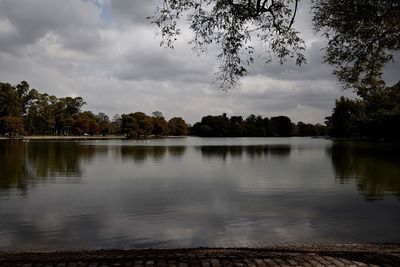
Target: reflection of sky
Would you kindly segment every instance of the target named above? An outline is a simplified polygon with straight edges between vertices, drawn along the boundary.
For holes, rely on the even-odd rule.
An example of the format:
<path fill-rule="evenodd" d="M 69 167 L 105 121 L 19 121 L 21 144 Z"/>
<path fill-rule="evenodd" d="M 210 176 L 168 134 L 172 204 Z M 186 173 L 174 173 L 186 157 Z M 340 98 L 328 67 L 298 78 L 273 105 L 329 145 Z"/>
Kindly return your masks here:
<path fill-rule="evenodd" d="M 399 201 L 391 197 L 375 202 L 365 202 L 353 183 L 341 184 L 336 181 L 330 158 L 326 151 L 331 141 L 306 139 L 290 139 L 291 146 L 283 153 L 275 153 L 274 148 L 279 147 L 276 143 L 243 148 L 240 157 L 236 154 L 238 150 L 222 150 L 224 157 L 219 157 L 217 151 L 213 150 L 211 156 L 207 154 L 209 146 L 199 146 L 196 138 L 195 145 L 182 149 L 178 141 L 173 141 L 175 146 L 162 149 L 150 146 L 146 150 L 130 141 L 122 143 L 133 147 L 122 153 L 123 146 L 109 142 L 92 142 L 93 146 L 101 146 L 91 158 L 82 162 L 79 183 L 67 183 L 65 178 L 42 182 L 29 189 L 23 197 L 11 190 L 2 192 L 0 196 L 0 249 L 47 248 L 121 248 L 144 247 L 219 246 L 259 245 L 268 243 L 318 240 L 331 241 L 375 242 L 397 242 L 400 237 L 400 229 L 397 223 L 400 218 Z M 135 161 L 135 153 L 147 155 Z M 191 138 L 181 141 L 191 143 Z M 247 141 L 238 139 L 238 143 Z M 89 142 L 82 142 L 86 147 Z"/>

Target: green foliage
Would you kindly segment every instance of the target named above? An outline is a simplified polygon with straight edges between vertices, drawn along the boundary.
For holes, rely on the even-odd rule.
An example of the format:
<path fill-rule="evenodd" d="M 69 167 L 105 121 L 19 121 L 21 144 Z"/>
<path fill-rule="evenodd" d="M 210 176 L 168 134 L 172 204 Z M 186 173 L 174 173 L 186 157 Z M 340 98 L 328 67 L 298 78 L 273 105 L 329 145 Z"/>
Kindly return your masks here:
<path fill-rule="evenodd" d="M 241 116 L 233 116 L 229 118 L 225 114 L 218 116 L 213 116 L 209 115 L 202 118 L 201 122 L 196 122 L 190 130 L 190 134 L 205 137 L 262 137 L 285 136 L 291 136 L 295 135 L 304 136 L 326 135 L 325 127 L 319 124 L 315 125 L 307 124 L 308 127 L 312 126 L 313 130 L 313 133 L 302 132 L 302 134 L 298 134 L 299 130 L 295 126 L 294 128 L 290 118 L 283 116 L 273 117 L 270 119 L 252 114 L 248 116 L 245 121 Z"/>
<path fill-rule="evenodd" d="M 180 117 L 173 117 L 175 118 L 171 118 L 168 122 L 168 131 L 170 135 L 175 136 L 180 136 L 187 135 L 188 133 L 188 127 L 185 121 Z"/>
<path fill-rule="evenodd" d="M 57 98 L 54 96 L 50 96 L 46 94 L 40 94 L 38 93 L 29 108 L 26 116 L 25 117 L 25 125 L 28 132 L 34 134 L 51 134 L 54 132 L 56 125 L 56 117 L 57 111 L 56 106 Z"/>
<path fill-rule="evenodd" d="M 137 137 L 137 128 L 138 128 L 136 120 L 133 118 L 132 113 L 130 114 L 122 114 L 121 117 L 121 133 L 125 135 L 130 138 Z"/>
<path fill-rule="evenodd" d="M 24 81 L 14 87 L 8 83 L 0 83 L 0 135 L 12 137 L 27 133 L 31 135 L 65 135 L 76 134 L 80 135 L 85 134 L 95 135 L 100 133 L 105 134 L 109 133 L 110 123 L 108 118 L 104 113 L 100 113 L 98 117 L 89 112 L 81 112 L 81 108 L 86 104 L 81 97 L 70 97 L 60 98 L 44 93 L 40 93 L 34 89 L 30 89 L 29 84 Z"/>
<path fill-rule="evenodd" d="M 44 93 L 40 93 L 34 89 L 29 89 L 29 83 L 23 82 L 16 86 L 5 83 L 0 83 L 0 99 L 1 103 L 0 110 L 0 135 L 12 137 L 23 134 L 38 135 L 124 135 L 130 138 L 145 138 L 149 136 L 183 136 L 188 134 L 190 128 L 183 119 L 179 117 L 171 118 L 168 123 L 160 111 L 154 111 L 151 117 L 142 112 L 138 112 L 120 115 L 115 115 L 111 121 L 105 113 L 100 113 L 96 115 L 89 111 L 80 111 L 85 103 L 81 97 L 70 97 L 60 98 Z M 195 124 L 191 129 L 191 134 L 202 136 L 271 136 L 314 135 L 314 132 L 321 133 L 322 130 L 317 131 L 317 125 L 305 125 L 312 128 L 315 132 L 296 130 L 288 117 L 280 116 L 269 119 L 251 114 L 245 120 L 240 116 L 233 116 L 228 118 L 225 113 L 220 116 L 204 116 L 201 122 Z"/>
<path fill-rule="evenodd" d="M 108 135 L 111 131 L 111 123 L 109 117 L 104 113 L 98 113 L 100 114 L 96 115 L 96 119 L 98 123 L 100 133 L 104 136 Z"/>
<path fill-rule="evenodd" d="M 168 124 L 163 115 L 160 111 L 156 111 L 152 113 L 153 117 L 152 116 L 153 122 L 153 129 L 152 134 L 156 136 L 160 136 L 167 135 L 168 133 Z"/>
<path fill-rule="evenodd" d="M 0 117 L 0 134 L 9 137 L 13 137 L 21 135 L 25 133 L 23 125 L 23 123 L 20 117 L 12 116 L 2 116 L 4 117 Z"/>
<path fill-rule="evenodd" d="M 136 112 L 132 114 L 133 118 L 136 120 L 137 124 L 137 136 L 140 137 L 146 137 L 152 134 L 153 128 L 154 126 L 153 119 L 142 112 Z"/>
<path fill-rule="evenodd" d="M 395 141 L 400 140 L 400 83 L 394 86 L 376 90 L 363 99 L 352 100 L 342 97 L 337 101 L 332 116 L 326 119 L 330 129 L 330 134 L 334 137 L 351 137 L 370 138 L 378 140 L 381 139 Z"/>
<path fill-rule="evenodd" d="M 159 27 L 163 40 L 161 44 L 173 48 L 173 43 L 181 33 L 179 22 L 185 19 L 194 34 L 194 38 L 190 42 L 198 53 L 205 52 L 210 45 L 219 45 L 219 53 L 217 57 L 220 62 L 218 77 L 222 89 L 227 90 L 237 85 L 239 79 L 247 73 L 247 66 L 254 62 L 254 43 L 259 41 L 266 50 L 266 63 L 270 62 L 273 57 L 277 58 L 281 63 L 287 59 L 295 59 L 296 63 L 300 65 L 306 61 L 302 53 L 306 46 L 293 26 L 299 0 L 163 0 L 151 21 Z M 325 61 L 335 67 L 334 73 L 345 87 L 355 89 L 358 94 L 363 97 L 376 88 L 383 88 L 385 84 L 382 78 L 383 69 L 387 62 L 393 60 L 393 53 L 400 50 L 400 1 L 394 0 L 312 0 L 313 24 L 316 31 L 322 31 L 328 40 Z"/>
<path fill-rule="evenodd" d="M 172 0 L 163 0 L 161 5 L 157 10 L 155 16 L 150 18 L 160 29 L 163 40 L 161 44 L 173 48 L 173 43 L 181 33 L 178 26 L 180 18 L 185 17 L 191 29 L 194 33 L 194 37 L 190 42 L 198 53 L 204 52 L 212 44 L 220 45 L 220 52 L 217 57 L 220 62 L 218 77 L 222 89 L 226 90 L 236 86 L 238 79 L 247 73 L 246 67 L 254 61 L 253 54 L 254 50 L 253 46 L 255 41 L 259 41 L 266 50 L 266 61 L 270 62 L 274 56 L 282 63 L 288 58 L 293 59 L 300 65 L 305 59 L 302 52 L 306 46 L 296 30 L 292 28 L 297 9 L 298 0 L 275 0 L 271 1 L 253 0 Z"/>
<path fill-rule="evenodd" d="M 8 83 L 0 83 L 0 117 L 6 116 L 10 116 L 21 117 L 22 115 L 21 100 L 17 91 L 15 87 Z"/>
<path fill-rule="evenodd" d="M 83 134 L 95 135 L 100 133 L 100 126 L 98 122 L 98 118 L 91 112 L 89 111 L 85 111 L 85 112 L 78 114 L 74 115 L 73 120 L 74 118 L 74 122 L 72 126 L 72 130 L 73 134 L 78 135 L 85 135 Z"/>
<path fill-rule="evenodd" d="M 188 132 L 188 128 L 186 122 L 181 118 L 175 117 L 171 119 L 167 123 L 161 112 L 153 112 L 153 117 L 148 116 L 142 112 L 137 112 L 135 113 L 125 114 L 121 115 L 121 133 L 125 135 L 130 138 L 145 138 L 150 135 L 159 136 L 163 136 L 167 135 L 178 136 L 186 135 Z"/>
<path fill-rule="evenodd" d="M 376 89 L 385 87 L 382 78 L 382 74 L 385 64 L 393 59 L 393 52 L 400 50 L 400 1 L 396 0 L 313 0 L 313 7 L 314 16 L 313 20 L 316 30 L 323 30 L 328 40 L 325 61 L 335 67 L 334 73 L 344 85 L 345 87 L 355 89 L 359 96 L 364 97 Z"/>
<path fill-rule="evenodd" d="M 0 83 L 0 135 L 11 137 L 17 136 L 22 134 L 25 132 L 24 130 L 22 118 L 22 102 L 20 97 L 20 93 L 15 87 L 8 83 Z"/>
<path fill-rule="evenodd" d="M 292 135 L 293 127 L 293 126 L 289 117 L 283 116 L 278 116 L 276 117 L 272 117 L 270 120 L 270 125 L 271 133 L 274 135 L 272 136 L 288 137 Z"/>

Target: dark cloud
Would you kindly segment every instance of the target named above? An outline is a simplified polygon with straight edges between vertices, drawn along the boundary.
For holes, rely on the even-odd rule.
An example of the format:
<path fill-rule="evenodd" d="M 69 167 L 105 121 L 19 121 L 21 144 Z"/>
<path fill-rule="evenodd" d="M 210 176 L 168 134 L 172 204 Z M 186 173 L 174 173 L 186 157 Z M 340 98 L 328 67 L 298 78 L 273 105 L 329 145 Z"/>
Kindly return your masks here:
<path fill-rule="evenodd" d="M 110 15 L 113 19 L 120 20 L 126 20 L 130 21 L 134 23 L 147 23 L 147 17 L 153 16 L 155 12 L 157 7 L 162 1 L 150 0 L 142 1 L 144 0 L 110 0 L 109 3 Z"/>
<path fill-rule="evenodd" d="M 249 68 L 249 75 L 261 75 L 280 80 L 303 80 L 301 81 L 310 80 L 310 81 L 317 80 L 332 80 L 336 79 L 332 75 L 332 69 L 327 65 L 323 63 L 324 51 L 323 53 L 324 44 L 322 41 L 318 40 L 310 43 L 305 51 L 305 55 L 307 59 L 307 63 L 300 66 L 296 65 L 293 61 L 289 61 L 279 64 L 276 62 L 272 64 L 266 64 L 262 55 L 259 55 L 256 59 L 256 63 Z"/>
<path fill-rule="evenodd" d="M 0 35 L 0 50 L 3 52 L 12 52 L 14 53 L 23 52 L 22 49 L 29 45 L 34 45 L 42 38 L 49 36 L 53 36 L 58 37 L 62 40 L 68 40 L 66 44 L 71 43 L 79 47 L 78 43 L 87 43 L 89 37 L 96 36 L 96 32 L 100 18 L 99 19 L 100 9 L 91 3 L 77 0 L 69 1 L 53 1 L 49 0 L 41 1 L 35 0 L 26 2 L 20 1 L 5 0 L 0 2 L 0 7 L 1 13 L 0 20 L 11 28 L 11 33 L 4 36 Z M 92 48 L 96 42 L 91 42 Z M 83 28 L 85 33 L 81 34 Z"/>
<path fill-rule="evenodd" d="M 192 54 L 183 55 L 168 49 L 159 49 L 151 50 L 142 48 L 140 51 L 135 50 L 121 60 L 120 68 L 114 74 L 117 79 L 128 80 L 154 80 L 158 81 L 167 80 L 176 80 L 188 82 L 208 82 L 213 76 L 213 70 L 208 67 L 209 63 L 208 64 Z"/>

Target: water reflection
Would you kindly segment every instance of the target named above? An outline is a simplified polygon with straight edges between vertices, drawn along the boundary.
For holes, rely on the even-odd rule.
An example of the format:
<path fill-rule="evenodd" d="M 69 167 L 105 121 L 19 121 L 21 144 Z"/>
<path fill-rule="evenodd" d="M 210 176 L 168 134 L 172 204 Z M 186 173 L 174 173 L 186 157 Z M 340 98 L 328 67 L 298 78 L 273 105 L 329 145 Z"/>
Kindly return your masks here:
<path fill-rule="evenodd" d="M 122 146 L 118 148 L 121 156 L 123 160 L 133 160 L 137 164 L 141 164 L 146 162 L 150 160 L 154 162 L 160 162 L 164 160 L 167 153 L 171 156 L 175 158 L 179 158 L 183 156 L 186 151 L 186 146 Z"/>
<path fill-rule="evenodd" d="M 284 158 L 290 156 L 291 150 L 291 145 L 251 145 L 249 146 L 206 146 L 196 147 L 196 149 L 201 151 L 201 155 L 206 158 L 210 159 L 215 158 L 219 158 L 225 161 L 228 157 L 235 158 L 239 158 L 245 155 L 250 158 L 260 157 L 269 155 L 273 157 L 282 157 Z"/>
<path fill-rule="evenodd" d="M 82 163 L 89 161 L 95 156 L 107 153 L 107 147 L 98 147 L 87 145 L 83 145 L 73 142 L 32 142 L 10 141 L 0 142 L 0 160 L 1 164 L 0 173 L 0 187 L 5 189 L 14 188 L 25 190 L 30 183 L 41 180 L 51 180 L 62 177 L 68 177 L 67 182 L 77 182 L 82 175 Z"/>
<path fill-rule="evenodd" d="M 16 141 L 5 141 L 0 143 L 0 162 L 1 166 L 0 171 L 0 188 L 5 189 L 16 187 L 24 190 L 26 189 L 28 177 L 30 176 L 26 164 L 25 150 L 25 146 L 23 143 Z"/>
<path fill-rule="evenodd" d="M 168 146 L 168 151 L 169 155 L 175 158 L 182 158 L 182 157 L 186 151 L 187 147 L 185 146 Z"/>
<path fill-rule="evenodd" d="M 397 155 L 399 150 L 388 144 L 373 144 L 350 142 L 338 142 L 333 144 L 331 148 L 328 149 L 328 153 L 331 157 L 336 179 L 342 183 L 346 183 L 353 180 L 356 181 L 358 190 L 362 192 L 366 200 L 379 200 L 384 198 L 385 193 L 392 194 L 400 198 L 400 157 Z"/>
<path fill-rule="evenodd" d="M 98 155 L 106 152 L 107 147 L 97 147 L 89 145 L 82 145 L 72 142 L 50 142 L 46 144 L 39 142 L 30 142 L 26 147 L 27 153 L 27 157 L 29 164 L 29 169 L 33 176 L 40 177 L 73 177 L 71 176 L 82 177 L 82 162 L 91 160 L 95 154 Z"/>
<path fill-rule="evenodd" d="M 0 142 L 0 249 L 72 249 L 119 248 L 225 246 L 253 246 L 265 242 L 322 241 L 365 242 L 397 242 L 400 238 L 400 201 L 392 197 L 386 197 L 381 201 L 364 201 L 359 192 L 367 192 L 367 199 L 383 198 L 383 194 L 399 194 L 399 159 L 395 152 L 397 148 L 357 144 L 333 143 L 328 140 L 299 138 L 275 139 L 248 138 L 212 139 L 187 138 L 180 140 L 152 140 L 143 144 L 128 140 L 119 141 L 51 142 Z M 14 187 L 23 188 L 27 194 L 14 194 Z M 358 189 L 354 185 L 356 180 Z"/>

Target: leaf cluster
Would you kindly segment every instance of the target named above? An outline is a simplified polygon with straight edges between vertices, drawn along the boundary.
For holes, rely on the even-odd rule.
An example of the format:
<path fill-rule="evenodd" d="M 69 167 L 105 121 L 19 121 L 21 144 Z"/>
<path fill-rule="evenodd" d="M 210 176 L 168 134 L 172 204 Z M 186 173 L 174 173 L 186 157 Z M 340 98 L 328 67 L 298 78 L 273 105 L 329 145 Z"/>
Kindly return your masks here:
<path fill-rule="evenodd" d="M 326 52 L 325 61 L 335 67 L 334 73 L 346 88 L 353 88 L 361 97 L 365 97 L 376 88 L 384 88 L 385 84 L 382 78 L 383 70 L 385 64 L 393 59 L 393 52 L 400 50 L 400 1 L 396 0 L 313 0 L 312 10 L 314 15 L 313 20 L 314 26 L 317 31 L 323 31 L 328 41 Z"/>
<path fill-rule="evenodd" d="M 217 57 L 220 63 L 217 78 L 222 89 L 227 90 L 237 85 L 240 78 L 247 74 L 247 68 L 254 60 L 254 43 L 258 40 L 265 49 L 265 59 L 268 63 L 275 57 L 282 63 L 289 58 L 294 59 L 299 65 L 305 62 L 305 58 L 302 52 L 305 48 L 304 41 L 299 37 L 299 33 L 292 27 L 297 10 L 298 0 L 163 0 L 162 5 L 158 7 L 154 16 L 148 18 L 160 28 L 163 40 L 161 44 L 172 48 L 174 42 L 181 33 L 179 22 L 184 18 L 195 35 L 190 42 L 197 53 L 202 53 L 211 45 L 216 45 L 220 47 L 220 51 Z"/>

